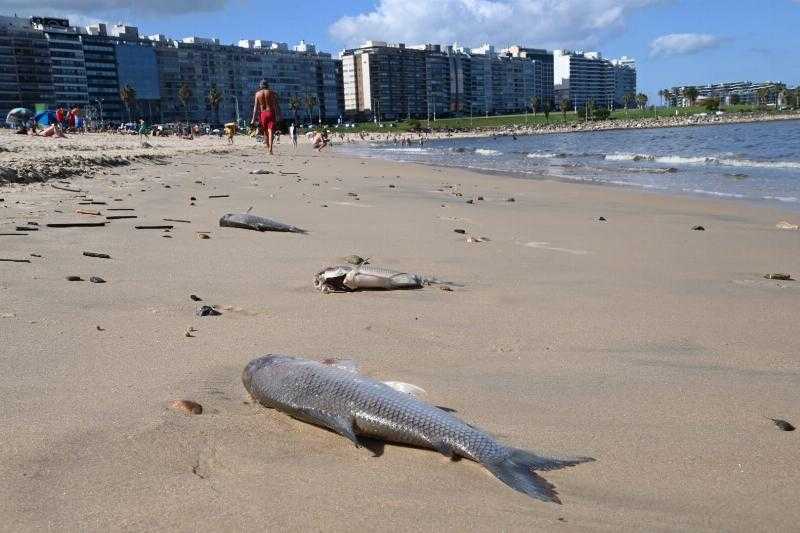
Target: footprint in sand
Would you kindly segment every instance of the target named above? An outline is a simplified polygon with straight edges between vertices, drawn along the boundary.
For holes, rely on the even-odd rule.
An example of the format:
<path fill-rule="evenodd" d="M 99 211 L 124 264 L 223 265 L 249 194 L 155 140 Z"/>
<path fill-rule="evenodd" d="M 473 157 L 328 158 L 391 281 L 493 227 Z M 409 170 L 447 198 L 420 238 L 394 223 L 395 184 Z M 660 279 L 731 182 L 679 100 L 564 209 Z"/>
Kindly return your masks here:
<path fill-rule="evenodd" d="M 527 247 L 552 251 L 567 253 L 575 255 L 587 255 L 593 253 L 589 251 L 564 248 L 560 247 L 551 246 L 549 242 L 529 242 L 522 245 Z"/>

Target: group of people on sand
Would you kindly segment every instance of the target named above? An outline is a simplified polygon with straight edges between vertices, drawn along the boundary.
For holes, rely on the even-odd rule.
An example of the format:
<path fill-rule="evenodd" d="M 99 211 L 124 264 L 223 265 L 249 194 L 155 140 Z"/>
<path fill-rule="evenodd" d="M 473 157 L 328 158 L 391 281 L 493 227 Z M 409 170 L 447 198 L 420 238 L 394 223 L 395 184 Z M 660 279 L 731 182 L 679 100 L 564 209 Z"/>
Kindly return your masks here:
<path fill-rule="evenodd" d="M 277 93 L 269 87 L 267 80 L 262 80 L 259 88 L 255 94 L 251 124 L 262 132 L 264 136 L 264 141 L 270 155 L 273 155 L 273 151 L 275 139 L 279 132 L 277 126 L 281 119 L 281 112 Z M 327 131 L 308 132 L 308 137 L 312 144 L 313 148 L 320 152 L 331 143 Z M 289 134 L 293 147 L 297 149 L 298 141 L 298 126 L 293 120 L 288 127 Z"/>

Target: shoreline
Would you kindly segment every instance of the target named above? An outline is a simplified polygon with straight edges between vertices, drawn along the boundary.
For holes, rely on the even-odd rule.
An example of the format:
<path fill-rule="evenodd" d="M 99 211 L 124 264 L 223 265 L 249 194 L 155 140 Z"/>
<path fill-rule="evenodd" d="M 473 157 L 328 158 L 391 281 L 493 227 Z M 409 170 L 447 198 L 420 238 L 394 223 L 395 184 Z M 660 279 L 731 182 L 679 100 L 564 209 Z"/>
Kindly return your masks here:
<path fill-rule="evenodd" d="M 476 128 L 472 131 L 455 131 L 451 132 L 435 130 L 425 134 L 425 138 L 434 140 L 486 138 L 516 135 L 525 136 L 603 131 L 618 131 L 675 128 L 698 126 L 711 126 L 770 122 L 792 120 L 800 120 L 800 110 L 778 114 L 748 114 L 744 116 L 737 114 L 704 117 L 696 115 L 685 117 L 656 117 L 634 120 L 621 119 L 593 122 L 579 122 L 566 125 L 555 120 L 548 125 L 531 127 L 523 125 L 513 125 L 484 129 Z M 345 133 L 347 142 L 357 143 L 372 142 L 391 142 L 390 137 L 412 136 L 421 134 L 409 132 L 398 132 L 394 134 L 389 130 L 385 133 L 370 132 L 365 134 L 369 139 L 361 139 L 358 133 Z M 375 135 L 382 135 L 385 139 L 373 139 Z M 342 132 L 331 130 L 335 133 Z"/>

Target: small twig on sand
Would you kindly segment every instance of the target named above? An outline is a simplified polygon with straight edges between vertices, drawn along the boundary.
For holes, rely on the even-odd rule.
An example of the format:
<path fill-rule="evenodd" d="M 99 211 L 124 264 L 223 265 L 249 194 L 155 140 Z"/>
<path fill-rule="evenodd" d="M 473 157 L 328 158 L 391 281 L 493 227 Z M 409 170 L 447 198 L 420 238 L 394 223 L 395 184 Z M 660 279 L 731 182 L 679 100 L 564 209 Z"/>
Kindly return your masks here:
<path fill-rule="evenodd" d="M 55 189 L 69 192 L 73 192 L 78 193 L 83 192 L 79 189 L 77 189 L 71 188 L 58 186 L 54 184 L 51 184 L 51 187 Z"/>
<path fill-rule="evenodd" d="M 31 261 L 27 259 L 16 259 L 0 258 L 0 262 L 4 262 L 23 263 L 31 263 Z"/>

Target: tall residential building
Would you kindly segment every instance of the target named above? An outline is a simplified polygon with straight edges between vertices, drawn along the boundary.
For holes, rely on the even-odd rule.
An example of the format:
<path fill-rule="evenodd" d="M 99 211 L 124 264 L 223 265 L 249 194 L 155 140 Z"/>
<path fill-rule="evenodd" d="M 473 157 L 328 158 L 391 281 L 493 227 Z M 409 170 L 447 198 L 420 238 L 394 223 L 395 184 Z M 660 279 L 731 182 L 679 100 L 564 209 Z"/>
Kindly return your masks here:
<path fill-rule="evenodd" d="M 446 115 L 495 114 L 521 112 L 529 108 L 534 97 L 538 98 L 542 105 L 552 101 L 552 55 L 543 50 L 514 47 L 499 53 L 489 44 L 472 49 L 456 46 L 423 45 L 417 46 L 391 45 L 381 42 L 369 42 L 359 48 L 344 51 L 342 55 L 344 80 L 345 110 L 351 114 L 391 119 L 411 117 L 428 117 Z"/>
<path fill-rule="evenodd" d="M 531 60 L 534 62 L 535 70 L 534 78 L 535 80 L 534 95 L 539 97 L 544 102 L 553 102 L 554 98 L 554 54 L 543 49 L 538 49 L 522 47 L 515 44 L 502 52 L 508 54 L 512 57 Z"/>
<path fill-rule="evenodd" d="M 29 21 L 15 17 L 0 17 L 0 112 L 4 116 L 10 109 L 21 106 L 35 110 L 37 104 L 46 105 L 53 101 L 54 93 L 49 46 L 45 36 L 32 28 Z"/>
<path fill-rule="evenodd" d="M 302 42 L 291 50 L 285 44 L 268 41 L 244 41 L 236 45 L 223 45 L 216 39 L 189 37 L 177 42 L 162 35 L 141 36 L 135 26 L 95 24 L 86 28 L 72 27 L 67 19 L 38 17 L 30 18 L 0 17 L 0 65 L 7 67 L 0 74 L 0 113 L 21 105 L 29 107 L 39 104 L 47 107 L 81 105 L 90 117 L 115 122 L 141 117 L 155 122 L 182 120 L 187 116 L 192 121 L 225 121 L 237 118 L 248 119 L 252 108 L 253 94 L 265 78 L 279 94 L 284 116 L 290 117 L 289 102 L 294 95 L 313 106 L 304 105 L 299 114 L 308 120 L 337 120 L 342 116 L 341 64 L 328 54 L 317 52 L 313 44 Z M 129 109 L 120 99 L 120 90 L 129 85 L 135 90 L 136 96 Z M 223 96 L 218 109 L 213 108 L 207 97 L 212 87 L 216 87 Z M 179 94 L 185 84 L 190 89 L 184 103 Z"/>
<path fill-rule="evenodd" d="M 342 52 L 345 111 L 351 114 L 367 114 L 378 119 L 398 119 L 426 116 L 429 110 L 428 91 L 437 92 L 442 86 L 442 81 L 428 80 L 427 49 L 407 48 L 404 44 L 392 45 L 377 41 L 368 41 L 362 47 Z M 434 65 L 430 65 L 430 73 L 438 70 Z"/>
<path fill-rule="evenodd" d="M 554 50 L 554 79 L 555 91 L 558 101 L 565 98 L 570 101 L 573 108 L 584 107 L 590 100 L 597 107 L 609 107 L 613 105 L 615 92 L 613 68 L 610 61 L 605 60 L 599 52 L 575 52 L 567 50 Z"/>
<path fill-rule="evenodd" d="M 769 105 L 783 105 L 781 94 L 781 88 L 785 89 L 786 85 L 779 82 L 768 81 L 762 82 L 741 81 L 737 82 L 728 82 L 699 86 L 689 86 L 673 87 L 670 91 L 670 100 L 666 105 L 686 107 L 690 105 L 689 99 L 683 93 L 690 87 L 696 88 L 698 96 L 696 100 L 700 101 L 710 98 L 719 98 L 722 104 L 729 105 L 734 103 L 755 105 L 759 103 Z M 763 96 L 759 97 L 760 91 Z"/>
<path fill-rule="evenodd" d="M 637 78 L 636 65 L 633 59 L 623 56 L 622 58 L 611 60 L 612 68 L 614 79 L 614 107 L 625 107 L 625 94 L 631 94 L 636 95 L 637 87 Z"/>
<path fill-rule="evenodd" d="M 67 19 L 32 17 L 31 22 L 33 28 L 42 32 L 47 40 L 50 53 L 55 104 L 70 107 L 77 105 L 85 105 L 88 101 L 88 90 L 84 57 L 81 36 L 77 28 L 70 26 Z"/>

